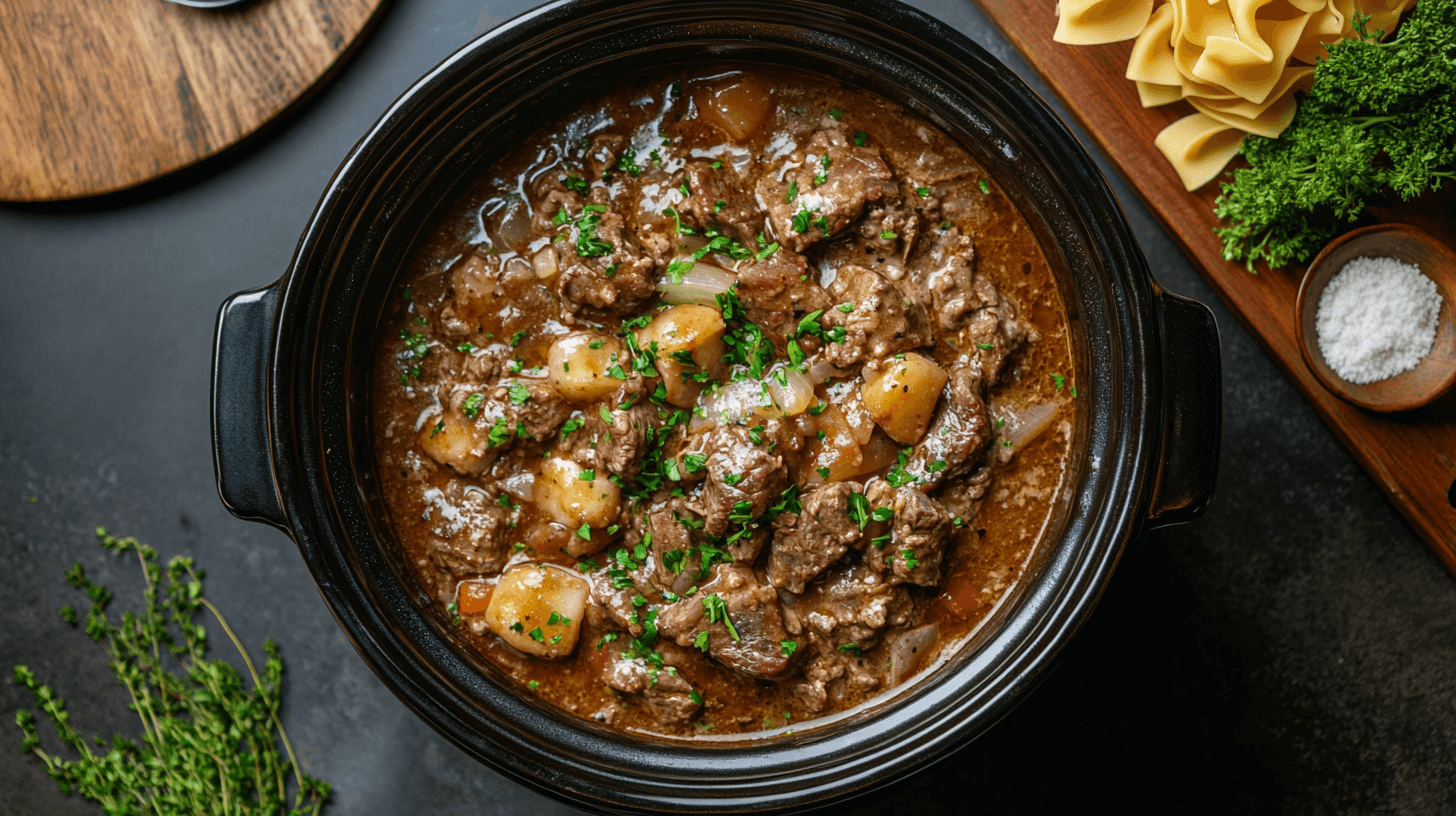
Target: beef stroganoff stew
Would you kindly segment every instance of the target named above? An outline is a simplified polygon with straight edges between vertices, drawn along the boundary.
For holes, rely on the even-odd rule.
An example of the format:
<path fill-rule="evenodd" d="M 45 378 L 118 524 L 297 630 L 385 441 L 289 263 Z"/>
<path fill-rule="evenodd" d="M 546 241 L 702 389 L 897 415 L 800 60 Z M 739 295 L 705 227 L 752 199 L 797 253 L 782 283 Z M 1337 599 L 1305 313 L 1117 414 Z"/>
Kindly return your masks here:
<path fill-rule="evenodd" d="M 809 73 L 719 66 L 676 77 L 628 81 L 519 144 L 447 212 L 404 271 L 381 324 L 371 406 L 380 481 L 405 564 L 467 643 L 529 691 L 576 715 L 623 729 L 675 736 L 776 730 L 853 706 L 902 683 L 962 642 L 1016 581 L 1047 526 L 1067 463 L 1076 386 L 1064 307 L 1046 262 L 1021 216 L 964 149 L 899 105 Z"/>

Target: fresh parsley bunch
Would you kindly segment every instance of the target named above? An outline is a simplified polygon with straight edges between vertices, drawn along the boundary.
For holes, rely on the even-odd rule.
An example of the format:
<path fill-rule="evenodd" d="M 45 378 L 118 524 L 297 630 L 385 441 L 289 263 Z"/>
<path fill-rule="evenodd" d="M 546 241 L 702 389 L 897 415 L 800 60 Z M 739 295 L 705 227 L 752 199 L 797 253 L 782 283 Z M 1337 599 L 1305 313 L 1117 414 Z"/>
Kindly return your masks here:
<path fill-rule="evenodd" d="M 217 609 L 202 596 L 202 575 L 188 558 L 174 557 L 168 564 L 165 585 L 155 550 L 130 538 L 118 539 L 97 528 L 100 544 L 119 554 L 136 553 L 146 580 L 144 613 L 125 612 L 116 624 L 105 613 L 111 592 L 86 578 L 79 563 L 66 572 L 67 582 L 88 594 L 92 604 L 85 617 L 85 632 L 106 647 L 112 671 L 129 692 L 143 729 L 141 744 L 113 735 L 109 746 L 98 736 L 94 748 L 72 726 L 64 701 L 24 666 L 15 666 L 14 681 L 32 691 L 36 704 L 79 758 L 70 761 L 42 750 L 33 713 L 21 709 L 15 719 L 24 734 L 23 750 L 35 753 L 64 792 L 76 791 L 100 803 L 113 816 L 153 816 L 318 814 L 331 786 L 302 773 L 280 721 L 282 663 L 271 639 L 263 645 L 268 657 L 261 674 Z M 252 689 L 244 689 L 242 676 L 227 662 L 206 660 L 206 631 L 192 619 L 202 607 L 212 612 L 241 655 L 252 681 Z M 76 610 L 68 605 L 60 611 L 65 620 L 77 623 Z M 287 793 L 290 774 L 297 782 L 291 805 Z M 174 674 L 167 662 L 179 663 L 183 675 Z M 173 635 L 172 627 L 181 633 L 180 643 Z M 288 757 L 280 756 L 279 741 Z"/>
<path fill-rule="evenodd" d="M 1300 100 L 1293 122 L 1276 140 L 1249 134 L 1241 149 L 1250 166 L 1236 170 L 1215 203 L 1215 214 L 1229 224 L 1214 231 L 1222 238 L 1224 259 L 1245 261 L 1251 271 L 1260 259 L 1274 269 L 1310 258 L 1345 224 L 1354 222 L 1362 213 L 1368 198 L 1387 187 L 1407 201 L 1456 177 L 1456 7 L 1456 0 L 1421 0 L 1393 39 L 1382 43 L 1385 31 L 1367 32 L 1368 15 L 1351 17 L 1358 35 L 1326 47 L 1331 56 L 1317 64 L 1311 91 Z"/>

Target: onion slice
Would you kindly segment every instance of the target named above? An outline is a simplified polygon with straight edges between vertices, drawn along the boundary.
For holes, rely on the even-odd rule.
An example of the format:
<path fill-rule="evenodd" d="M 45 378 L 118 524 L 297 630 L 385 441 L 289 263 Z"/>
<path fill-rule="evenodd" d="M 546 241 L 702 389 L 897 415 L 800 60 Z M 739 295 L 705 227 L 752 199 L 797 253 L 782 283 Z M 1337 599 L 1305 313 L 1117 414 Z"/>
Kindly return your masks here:
<path fill-rule="evenodd" d="M 777 419 L 795 416 L 803 413 L 816 402 L 813 386 L 805 376 L 790 365 L 778 363 L 766 372 L 761 380 L 749 379 L 743 366 L 735 367 L 727 384 L 704 392 L 699 401 L 689 425 L 689 432 L 694 433 L 718 424 L 731 425 L 755 416 L 767 419 Z"/>
<path fill-rule="evenodd" d="M 699 261 L 693 263 L 692 267 L 683 274 L 680 283 L 673 283 L 669 277 L 660 280 L 657 287 L 663 295 L 663 301 L 672 305 L 689 304 L 697 304 L 711 306 L 717 306 L 717 296 L 728 292 L 736 280 L 735 276 L 727 270 L 717 266 Z"/>
<path fill-rule="evenodd" d="M 939 634 L 937 625 L 932 623 L 902 633 L 890 646 L 891 658 L 890 677 L 891 685 L 896 685 L 915 672 L 938 641 Z"/>
<path fill-rule="evenodd" d="M 1005 404 L 993 404 L 992 411 L 995 416 L 1005 420 L 1002 430 L 1002 438 L 1010 443 L 1013 448 L 1019 450 L 1034 440 L 1050 426 L 1052 420 L 1062 405 L 1061 400 L 1036 405 L 1013 408 Z"/>

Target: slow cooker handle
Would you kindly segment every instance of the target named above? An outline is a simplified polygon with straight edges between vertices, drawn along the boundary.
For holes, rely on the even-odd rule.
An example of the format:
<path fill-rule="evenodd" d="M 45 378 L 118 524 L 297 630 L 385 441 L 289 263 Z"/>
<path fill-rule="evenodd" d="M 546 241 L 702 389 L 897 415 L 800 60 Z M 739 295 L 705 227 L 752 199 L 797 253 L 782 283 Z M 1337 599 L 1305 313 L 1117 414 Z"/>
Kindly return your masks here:
<path fill-rule="evenodd" d="M 225 300 L 219 310 L 214 343 L 211 390 L 211 416 L 214 465 L 218 490 L 225 507 L 238 518 L 267 523 L 288 531 L 287 516 L 280 499 L 275 480 L 267 406 L 268 362 L 278 296 L 277 284 L 268 287 L 240 292 Z"/>
<path fill-rule="evenodd" d="M 1217 476 L 1221 439 L 1222 402 L 1221 369 L 1218 329 L 1212 312 L 1202 303 L 1163 291 L 1160 296 L 1163 373 L 1162 441 L 1156 489 L 1145 528 L 1150 529 L 1189 522 L 1201 516 L 1211 501 Z"/>

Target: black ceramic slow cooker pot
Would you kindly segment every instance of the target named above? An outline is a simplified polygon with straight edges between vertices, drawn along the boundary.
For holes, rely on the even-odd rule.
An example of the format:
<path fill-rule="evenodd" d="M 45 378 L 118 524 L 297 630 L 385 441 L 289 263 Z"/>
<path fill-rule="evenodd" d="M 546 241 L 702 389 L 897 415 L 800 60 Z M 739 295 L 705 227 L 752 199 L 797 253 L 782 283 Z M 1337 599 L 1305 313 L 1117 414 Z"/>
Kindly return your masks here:
<path fill-rule="evenodd" d="M 326 188 L 286 273 L 274 284 L 228 298 L 219 315 L 213 374 L 214 453 L 220 494 L 234 515 L 275 525 L 291 535 L 335 617 L 373 670 L 414 711 L 463 750 L 538 791 L 587 807 L 614 812 L 737 812 L 803 808 L 856 794 L 926 766 L 985 731 L 1030 690 L 1091 611 L 1129 541 L 1147 528 L 1194 519 L 1209 501 L 1216 471 L 1220 424 L 1220 375 L 1216 328 L 1206 307 L 1162 291 L 1153 280 L 1114 198 L 1092 161 L 1050 109 L 1007 69 L 962 35 L 899 3 L 879 0 L 558 0 L 501 26 L 457 52 L 409 89 L 359 142 Z M 980 630 L 948 662 L 862 707 L 769 739 L 670 740 L 624 734 L 552 709 L 471 658 L 398 562 L 378 493 L 369 432 L 370 358 L 386 295 L 436 209 L 511 145 L 620 76 L 706 60 L 766 63 L 827 73 L 905 104 L 965 145 L 1021 210 L 1048 257 L 1070 313 L 1079 384 L 1070 488 L 1022 578 Z"/>

